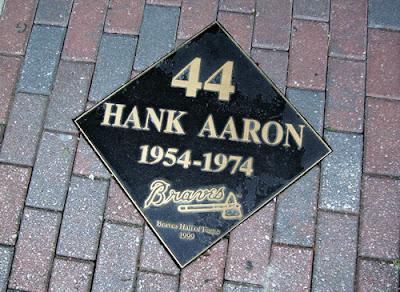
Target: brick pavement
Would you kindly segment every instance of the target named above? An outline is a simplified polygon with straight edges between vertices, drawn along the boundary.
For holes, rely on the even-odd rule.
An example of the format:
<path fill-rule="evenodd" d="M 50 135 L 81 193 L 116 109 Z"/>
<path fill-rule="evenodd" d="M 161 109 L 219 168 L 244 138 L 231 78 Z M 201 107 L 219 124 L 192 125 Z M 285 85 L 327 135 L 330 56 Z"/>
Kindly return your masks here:
<path fill-rule="evenodd" d="M 0 7 L 0 291 L 21 291 L 336 291 L 399 291 L 399 272 L 390 264 L 400 254 L 400 99 L 400 0 L 364 0 L 356 1 L 334 0 L 215 0 L 211 1 L 173 0 L 76 0 L 60 1 L 38 0 L 1 0 Z M 184 269 L 180 270 L 73 125 L 71 119 L 158 59 L 214 20 L 219 20 L 333 148 L 335 152 L 282 194 Z"/>

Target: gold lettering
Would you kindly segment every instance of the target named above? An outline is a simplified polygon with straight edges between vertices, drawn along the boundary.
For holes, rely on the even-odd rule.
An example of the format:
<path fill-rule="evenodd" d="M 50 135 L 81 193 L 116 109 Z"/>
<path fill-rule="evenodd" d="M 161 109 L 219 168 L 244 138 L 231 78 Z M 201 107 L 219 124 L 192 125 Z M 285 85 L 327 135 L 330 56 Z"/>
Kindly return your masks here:
<path fill-rule="evenodd" d="M 167 110 L 168 114 L 166 127 L 164 131 L 165 133 L 174 134 L 185 135 L 185 131 L 183 130 L 182 126 L 179 121 L 179 120 L 182 116 L 187 114 L 187 112 L 179 111 L 178 110 L 178 115 L 179 116 L 175 117 L 175 110 Z"/>
<path fill-rule="evenodd" d="M 166 192 L 170 186 L 170 184 L 162 180 L 154 180 L 150 187 L 150 191 L 151 191 L 149 195 L 145 201 L 144 206 L 145 209 L 151 206 L 151 205 L 158 206 L 159 206 L 166 203 L 164 203 L 166 196 L 165 194 Z"/>
<path fill-rule="evenodd" d="M 302 125 L 299 125 L 300 129 L 300 134 L 297 133 L 292 124 L 285 123 L 286 129 L 286 137 L 285 142 L 283 145 L 283 146 L 288 147 L 291 145 L 288 143 L 289 138 L 289 134 L 291 134 L 294 140 L 300 149 L 302 147 L 303 133 L 303 128 L 306 126 Z"/>
<path fill-rule="evenodd" d="M 214 122 L 212 114 L 210 114 L 207 119 L 203 126 L 203 127 L 198 135 L 200 137 L 204 137 L 204 132 L 208 132 L 208 138 L 218 139 L 217 134 L 215 128 Z"/>
<path fill-rule="evenodd" d="M 125 107 L 126 106 L 122 104 L 106 103 L 105 102 L 106 107 L 103 121 L 101 124 L 101 125 L 106 126 L 123 127 L 121 124 L 122 113 Z M 112 125 L 110 122 L 110 118 L 113 117 L 114 117 L 114 122 Z M 112 110 L 115 105 L 117 108 L 116 112 L 113 112 Z"/>
<path fill-rule="evenodd" d="M 274 121 L 270 121 L 265 124 L 262 129 L 262 138 L 264 142 L 268 145 L 273 146 L 277 145 L 282 141 L 283 137 L 283 131 L 282 126 L 278 123 Z M 274 141 L 270 141 L 269 136 L 269 132 L 271 125 L 274 125 L 276 130 L 275 140 Z"/>
<path fill-rule="evenodd" d="M 229 140 L 234 141 L 239 141 L 233 117 L 230 117 L 223 130 L 219 137 L 221 139 L 225 139 L 225 134 L 226 134 L 230 135 Z"/>
<path fill-rule="evenodd" d="M 158 117 L 153 108 L 146 108 L 147 113 L 146 118 L 145 126 L 144 126 L 143 130 L 147 130 L 148 131 L 150 130 L 148 126 L 149 122 L 150 119 L 152 123 L 153 123 L 159 133 L 161 130 L 162 124 L 165 110 L 164 109 L 160 109 L 160 117 Z"/>
<path fill-rule="evenodd" d="M 257 131 L 259 131 L 260 127 L 260 122 L 259 122 L 256 120 L 252 119 L 248 119 L 244 118 L 243 120 L 244 124 L 243 131 L 243 135 L 241 141 L 244 142 L 252 142 L 249 138 L 250 135 L 254 143 L 259 144 L 261 144 L 261 142 L 258 136 Z"/>
<path fill-rule="evenodd" d="M 124 128 L 128 128 L 129 123 L 131 123 L 133 124 L 132 128 L 135 129 L 140 130 L 142 129 L 140 123 L 137 107 L 135 106 L 134 106 L 131 112 L 128 117 L 125 121 L 123 125 Z"/>

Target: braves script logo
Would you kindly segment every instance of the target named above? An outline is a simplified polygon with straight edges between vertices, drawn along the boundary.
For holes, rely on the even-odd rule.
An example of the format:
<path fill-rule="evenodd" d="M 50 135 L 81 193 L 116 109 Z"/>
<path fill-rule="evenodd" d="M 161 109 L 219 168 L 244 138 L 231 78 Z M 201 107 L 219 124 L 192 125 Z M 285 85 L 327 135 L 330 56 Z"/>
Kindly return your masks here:
<path fill-rule="evenodd" d="M 237 202 L 236 196 L 233 192 L 229 192 L 227 198 L 225 194 L 226 187 L 224 186 L 208 188 L 199 188 L 194 190 L 188 189 L 181 191 L 177 191 L 171 188 L 171 184 L 161 179 L 159 180 L 154 180 L 150 186 L 150 193 L 144 204 L 144 210 L 152 206 L 158 207 L 172 202 L 178 204 L 177 210 L 182 213 L 218 212 L 220 212 L 223 219 L 230 220 L 243 218 L 241 204 Z M 200 203 L 204 201 L 214 202 L 212 203 Z M 197 202 L 194 204 L 188 204 L 193 202 Z"/>

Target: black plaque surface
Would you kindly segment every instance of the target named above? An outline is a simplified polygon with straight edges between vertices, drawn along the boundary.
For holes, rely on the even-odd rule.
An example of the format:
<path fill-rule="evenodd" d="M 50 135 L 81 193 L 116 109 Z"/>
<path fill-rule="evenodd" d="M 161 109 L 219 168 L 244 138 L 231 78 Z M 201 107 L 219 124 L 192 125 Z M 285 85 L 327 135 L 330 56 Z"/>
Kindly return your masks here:
<path fill-rule="evenodd" d="M 215 22 L 79 117 L 74 121 L 81 131 L 179 265 L 183 267 L 207 249 L 296 180 L 332 151 L 318 135 L 219 23 Z"/>

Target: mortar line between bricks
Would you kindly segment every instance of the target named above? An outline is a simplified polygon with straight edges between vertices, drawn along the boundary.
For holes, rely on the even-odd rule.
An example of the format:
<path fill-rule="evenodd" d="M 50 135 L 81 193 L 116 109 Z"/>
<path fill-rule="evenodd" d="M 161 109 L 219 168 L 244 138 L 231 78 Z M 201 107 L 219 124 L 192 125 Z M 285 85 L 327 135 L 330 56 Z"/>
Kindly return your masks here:
<path fill-rule="evenodd" d="M 368 95 L 364 96 L 367 98 L 367 97 L 372 99 L 381 100 L 392 102 L 397 103 L 395 102 L 400 102 L 400 100 L 392 98 L 385 97 L 381 97 L 375 96 Z"/>
<path fill-rule="evenodd" d="M 341 215 L 345 215 L 357 217 L 358 215 L 357 213 L 353 213 L 345 211 L 339 210 L 334 210 L 328 209 L 318 208 L 318 211 L 327 213 Z"/>
<path fill-rule="evenodd" d="M 160 272 L 156 270 L 150 269 L 139 269 L 140 272 L 150 273 L 153 274 L 157 274 L 162 275 L 175 277 L 179 278 L 179 274 L 174 274 L 166 272 Z"/>
<path fill-rule="evenodd" d="M 308 246 L 304 246 L 296 244 L 290 244 L 278 242 L 274 242 L 273 244 L 274 246 L 283 247 L 295 248 L 305 250 L 312 250 L 313 248 Z"/>
<path fill-rule="evenodd" d="M 129 80 L 130 80 L 134 79 L 132 78 L 132 74 L 134 71 L 134 67 L 136 56 L 136 55 L 138 48 L 139 35 L 135 35 L 134 38 L 136 39 L 136 43 L 133 54 L 132 66 L 130 71 Z M 175 41 L 176 43 L 176 40 Z"/>
<path fill-rule="evenodd" d="M 328 21 L 323 20 L 312 17 L 302 16 L 293 16 L 293 19 L 305 21 L 309 21 L 323 23 L 329 23 L 330 21 L 330 17 L 329 17 Z M 329 15 L 330 15 L 330 11 L 332 10 L 329 10 Z"/>
<path fill-rule="evenodd" d="M 72 168 L 72 173 L 71 177 L 74 176 L 80 178 L 88 179 L 89 178 L 91 180 L 100 181 L 104 181 L 106 182 L 110 180 L 109 178 L 99 177 L 95 176 L 94 178 L 90 178 L 89 176 L 82 174 L 74 173 Z M 75 153 L 75 157 L 73 165 L 75 164 L 76 155 L 76 151 Z M 98 163 L 102 163 L 101 161 Z M 111 176 L 112 178 L 114 177 L 112 176 Z"/>
<path fill-rule="evenodd" d="M 139 242 L 138 254 L 136 262 L 136 270 L 132 287 L 132 291 L 136 291 L 137 289 L 138 276 L 140 271 L 140 267 L 141 253 L 143 246 L 144 239 L 145 233 L 145 229 L 146 223 L 144 223 L 141 227 L 141 239 Z M 179 282 L 177 283 L 179 284 Z M 179 287 L 179 285 L 177 286 Z"/>
<path fill-rule="evenodd" d="M 324 126 L 324 133 L 327 132 L 331 132 L 345 134 L 364 135 L 363 134 L 363 132 L 357 132 L 341 130 L 337 130 L 333 128 L 327 127 L 325 128 Z M 324 114 L 324 122 L 325 120 L 325 112 Z M 326 110 L 325 111 L 326 113 Z"/>
<path fill-rule="evenodd" d="M 104 221 L 107 223 L 114 224 L 122 226 L 126 226 L 130 227 L 141 228 L 142 226 L 142 224 L 137 224 L 123 221 L 112 219 L 105 219 Z"/>
<path fill-rule="evenodd" d="M 366 256 L 360 256 L 357 258 L 364 260 L 372 261 L 377 262 L 384 262 L 390 264 L 392 263 L 393 259 L 382 258 Z"/>
<path fill-rule="evenodd" d="M 317 241 L 317 232 L 319 224 L 320 213 L 326 211 L 321 209 L 319 205 L 320 199 L 320 194 L 322 183 L 322 161 L 319 164 L 319 181 L 317 185 L 316 202 L 316 215 L 314 229 L 314 237 L 312 251 L 312 263 L 310 279 L 310 291 L 312 290 L 314 282 L 313 283 L 315 269 L 316 251 L 315 253 Z M 322 120 L 322 127 L 323 125 L 322 133 L 322 137 L 326 136 L 325 135 L 326 110 L 327 106 L 327 95 L 326 93 L 328 77 L 329 67 L 329 56 L 330 36 L 331 32 L 330 28 L 331 24 L 331 16 L 332 8 L 331 10 L 332 1 L 329 1 L 329 5 L 328 24 L 327 22 L 328 28 L 328 41 L 326 69 L 325 81 L 324 100 L 324 104 Z"/>
<path fill-rule="evenodd" d="M 229 280 L 230 281 L 225 281 L 225 283 L 238 284 L 236 285 L 245 286 L 247 288 L 260 288 L 265 289 L 263 288 L 267 289 L 262 285 L 258 284 L 252 284 L 250 283 L 237 281 Z"/>
<path fill-rule="evenodd" d="M 7 52 L 0 52 L 0 56 L 11 57 L 19 57 L 23 59 L 25 55 L 26 54 L 19 54 Z"/>
<path fill-rule="evenodd" d="M 79 137 L 79 133 L 67 132 L 62 131 L 54 129 L 49 129 L 45 127 L 44 126 L 43 132 L 51 133 L 55 134 L 68 135 L 73 136 L 77 138 Z"/>
<path fill-rule="evenodd" d="M 359 200 L 359 212 L 358 221 L 357 228 L 358 226 L 357 233 L 357 243 L 355 271 L 354 285 L 355 289 L 359 289 L 357 283 L 359 268 L 358 270 L 359 258 L 360 231 L 361 229 L 361 215 L 364 209 L 364 200 L 362 195 L 364 192 L 364 186 L 363 182 L 364 174 L 365 152 L 365 148 L 366 134 L 365 136 L 366 126 L 367 109 L 366 107 L 367 103 L 366 92 L 367 94 L 368 68 L 368 56 L 369 50 L 368 46 L 369 36 L 368 28 L 367 27 L 366 44 L 366 56 L 364 74 L 365 78 L 364 87 L 364 104 L 363 127 L 363 138 L 362 136 L 363 142 L 362 155 L 361 174 L 361 178 Z M 368 25 L 368 15 L 369 5 L 367 5 L 367 18 L 366 20 Z"/>
<path fill-rule="evenodd" d="M 28 165 L 20 164 L 14 162 L 0 161 L 0 165 L 7 165 L 21 168 L 28 169 L 26 168 L 32 169 L 33 167 Z"/>
<path fill-rule="evenodd" d="M 94 263 L 94 261 L 92 260 L 82 259 L 70 256 L 57 255 L 56 253 L 55 259 L 58 259 L 67 261 L 71 261 L 79 263 Z"/>
<path fill-rule="evenodd" d="M 100 231 L 99 240 L 98 238 L 96 253 L 94 261 L 92 277 L 89 287 L 90 287 L 89 291 L 92 291 L 97 263 L 97 262 L 99 255 L 100 245 L 102 240 L 104 227 L 105 219 L 104 220 L 104 215 L 106 208 L 109 195 L 110 186 L 111 184 L 109 180 L 108 183 L 106 190 L 107 194 L 105 199 L 105 203 L 103 207 L 102 214 L 102 222 L 100 226 Z"/>
<path fill-rule="evenodd" d="M 366 61 L 367 60 L 363 60 L 350 57 L 346 56 L 332 55 L 328 52 L 329 53 L 328 57 L 331 59 L 334 59 L 348 61 L 352 61 L 356 63 L 365 63 Z"/>

